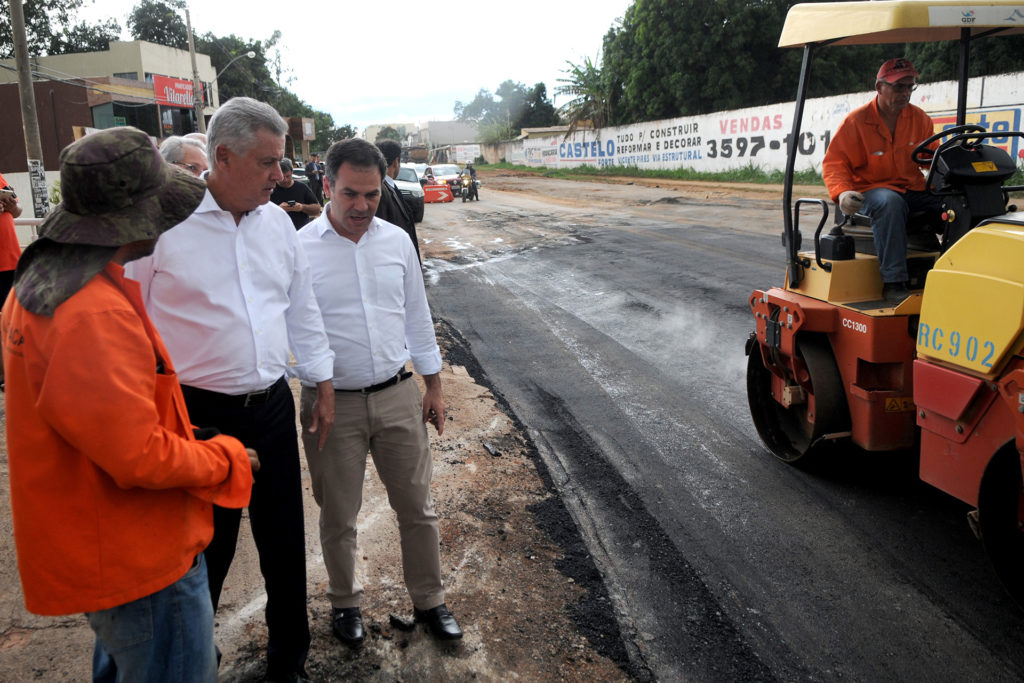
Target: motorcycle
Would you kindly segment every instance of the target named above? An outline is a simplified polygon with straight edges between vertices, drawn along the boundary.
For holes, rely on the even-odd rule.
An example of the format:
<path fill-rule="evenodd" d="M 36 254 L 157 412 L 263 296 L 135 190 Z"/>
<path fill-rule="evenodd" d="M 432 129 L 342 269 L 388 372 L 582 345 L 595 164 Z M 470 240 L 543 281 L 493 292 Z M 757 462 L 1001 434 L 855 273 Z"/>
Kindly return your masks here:
<path fill-rule="evenodd" d="M 461 179 L 462 193 L 461 191 L 462 201 L 465 202 L 469 199 L 475 199 L 479 202 L 479 186 L 480 182 L 466 173 Z"/>

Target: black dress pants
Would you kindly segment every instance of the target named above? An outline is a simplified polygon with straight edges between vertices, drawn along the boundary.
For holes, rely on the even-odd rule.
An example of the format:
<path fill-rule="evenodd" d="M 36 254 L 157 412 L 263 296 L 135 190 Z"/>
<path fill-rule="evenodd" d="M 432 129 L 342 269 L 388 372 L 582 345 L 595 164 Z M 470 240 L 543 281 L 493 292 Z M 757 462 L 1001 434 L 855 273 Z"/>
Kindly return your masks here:
<path fill-rule="evenodd" d="M 291 672 L 303 669 L 310 642 L 306 602 L 306 577 L 302 493 L 294 399 L 286 381 L 283 377 L 274 384 L 264 402 L 246 407 L 243 398 L 182 386 L 191 422 L 198 427 L 213 427 L 240 440 L 244 445 L 257 451 L 262 466 L 254 476 L 254 484 L 248 509 L 251 530 L 258 553 L 267 596 L 265 615 L 268 631 L 268 670 L 272 672 Z M 204 553 L 207 562 L 212 603 L 216 611 L 223 584 L 234 555 L 242 511 L 214 506 L 214 537 Z"/>

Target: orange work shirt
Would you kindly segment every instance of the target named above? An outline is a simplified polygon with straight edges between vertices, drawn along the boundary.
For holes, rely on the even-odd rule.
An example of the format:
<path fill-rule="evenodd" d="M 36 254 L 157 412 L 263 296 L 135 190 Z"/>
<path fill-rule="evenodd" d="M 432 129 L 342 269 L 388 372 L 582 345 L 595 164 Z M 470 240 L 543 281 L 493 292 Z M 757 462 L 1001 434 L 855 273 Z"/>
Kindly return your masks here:
<path fill-rule="evenodd" d="M 934 134 L 934 123 L 928 114 L 918 107 L 908 104 L 898 116 L 895 134 L 891 133 L 878 111 L 876 98 L 867 104 L 851 112 L 844 120 L 832 138 L 823 160 L 822 173 L 827 190 L 833 201 L 837 201 L 840 194 L 848 189 L 860 192 L 877 188 L 887 188 L 901 193 L 911 190 L 925 190 L 925 179 L 918 164 L 910 160 L 910 152 L 922 141 Z"/>
<path fill-rule="evenodd" d="M 16 233 L 13 214 L 3 210 L 0 214 L 0 272 L 14 270 L 21 252 Z M 0 190 L 8 186 L 7 181 L 0 174 Z"/>
<path fill-rule="evenodd" d="M 56 615 L 95 611 L 121 605 L 161 590 L 181 578 L 213 537 L 212 503 L 237 509 L 248 504 L 252 483 L 251 467 L 243 444 L 229 436 L 218 436 L 203 442 L 194 438 L 179 384 L 164 345 L 144 312 L 138 283 L 124 278 L 124 268 L 112 263 L 57 308 L 52 318 L 36 315 L 22 308 L 12 291 L 0 317 L 6 386 L 6 407 L 10 491 L 18 565 L 27 609 L 37 614 Z"/>

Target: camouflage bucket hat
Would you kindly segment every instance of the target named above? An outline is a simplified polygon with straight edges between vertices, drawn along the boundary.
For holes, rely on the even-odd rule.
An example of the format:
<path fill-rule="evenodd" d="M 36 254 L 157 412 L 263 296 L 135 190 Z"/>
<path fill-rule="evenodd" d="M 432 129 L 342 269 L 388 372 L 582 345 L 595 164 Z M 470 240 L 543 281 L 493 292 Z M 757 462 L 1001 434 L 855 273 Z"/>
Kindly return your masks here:
<path fill-rule="evenodd" d="M 40 237 L 26 248 L 19 259 L 16 267 L 13 290 L 20 305 L 34 314 L 52 317 L 58 306 L 82 288 L 111 261 L 118 248 L 87 245 L 64 244 Z"/>
<path fill-rule="evenodd" d="M 138 241 L 154 239 L 189 216 L 201 202 L 206 190 L 205 181 L 168 167 L 146 133 L 134 128 L 124 127 L 94 133 L 71 144 L 61 152 L 61 186 L 63 201 L 50 212 L 39 227 L 39 238 L 27 247 L 18 262 L 13 288 L 19 302 L 26 310 L 39 315 L 52 316 L 58 306 L 82 288 L 110 262 L 119 247 Z"/>
<path fill-rule="evenodd" d="M 39 228 L 39 235 L 59 243 L 117 247 L 140 240 L 153 239 L 190 216 L 205 194 L 205 181 L 168 167 L 147 134 L 135 128 L 122 127 L 102 131 L 86 136 L 65 148 L 60 155 L 62 202 L 49 213 Z"/>

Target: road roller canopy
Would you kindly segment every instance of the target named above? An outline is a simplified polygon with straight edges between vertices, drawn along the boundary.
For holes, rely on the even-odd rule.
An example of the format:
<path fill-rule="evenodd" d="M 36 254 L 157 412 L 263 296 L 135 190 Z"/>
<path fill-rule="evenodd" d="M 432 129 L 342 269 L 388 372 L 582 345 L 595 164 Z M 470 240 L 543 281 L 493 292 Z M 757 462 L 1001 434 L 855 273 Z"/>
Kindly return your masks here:
<path fill-rule="evenodd" d="M 1001 35 L 1024 33 L 1024 2 L 1009 0 L 991 0 L 974 2 L 953 0 L 878 0 L 871 1 L 815 3 L 794 5 L 789 11 L 780 37 L 779 47 L 801 47 L 815 43 L 839 44 L 844 45 L 902 43 L 959 40 L 963 29 L 967 29 L 975 36 L 997 29 Z"/>

